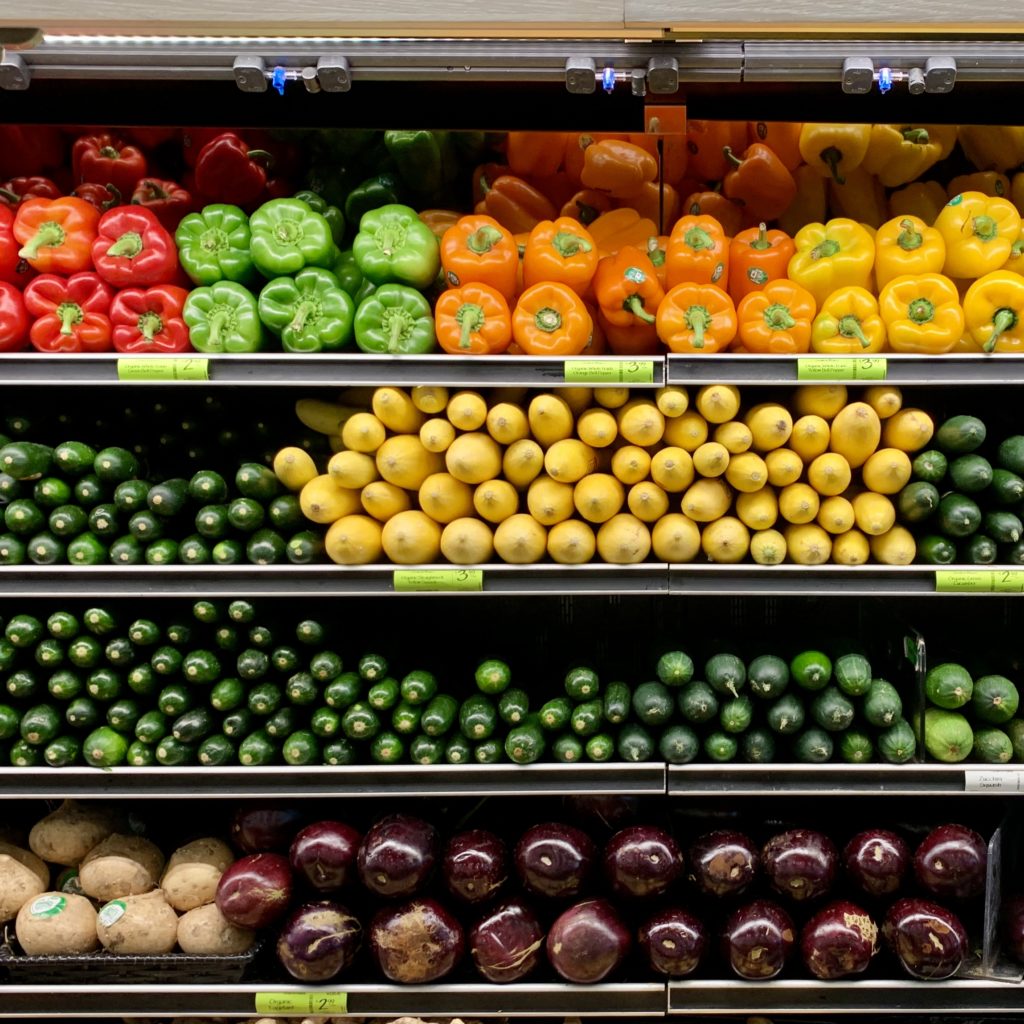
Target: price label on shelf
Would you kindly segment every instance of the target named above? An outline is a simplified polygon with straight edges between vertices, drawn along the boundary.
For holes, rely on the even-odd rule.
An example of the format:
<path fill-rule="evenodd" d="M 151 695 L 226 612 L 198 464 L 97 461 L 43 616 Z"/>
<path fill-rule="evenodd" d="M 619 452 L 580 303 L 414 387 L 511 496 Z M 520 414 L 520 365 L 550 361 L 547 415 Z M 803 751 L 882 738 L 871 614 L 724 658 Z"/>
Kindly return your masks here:
<path fill-rule="evenodd" d="M 797 379 L 803 381 L 856 380 L 885 380 L 887 376 L 887 359 L 877 357 L 820 357 L 802 356 L 797 359 Z"/>
<path fill-rule="evenodd" d="M 483 590 L 483 570 L 477 569 L 415 569 L 411 570 L 395 570 L 393 576 L 393 585 L 396 592 L 470 592 Z"/>
<path fill-rule="evenodd" d="M 1009 793 L 1021 792 L 1021 771 L 1013 769 L 984 769 L 980 770 L 968 769 L 965 773 L 964 791 L 970 793 L 986 792 Z"/>
<path fill-rule="evenodd" d="M 654 360 L 631 360 L 591 359 L 589 360 L 566 360 L 564 364 L 564 379 L 567 383 L 590 384 L 654 384 Z"/>
<path fill-rule="evenodd" d="M 174 381 L 178 380 L 201 381 L 209 380 L 209 360 L 205 358 L 144 356 L 136 358 L 121 358 L 117 360 L 118 379 L 122 381 Z"/>
<path fill-rule="evenodd" d="M 1024 594 L 1024 569 L 983 569 L 958 570 L 936 570 L 936 592 L 945 593 L 968 593 L 975 592 Z"/>
<path fill-rule="evenodd" d="M 316 990 L 311 992 L 258 992 L 255 997 L 255 1011 L 260 1014 L 307 1014 L 326 1015 L 347 1013 L 347 993 Z"/>

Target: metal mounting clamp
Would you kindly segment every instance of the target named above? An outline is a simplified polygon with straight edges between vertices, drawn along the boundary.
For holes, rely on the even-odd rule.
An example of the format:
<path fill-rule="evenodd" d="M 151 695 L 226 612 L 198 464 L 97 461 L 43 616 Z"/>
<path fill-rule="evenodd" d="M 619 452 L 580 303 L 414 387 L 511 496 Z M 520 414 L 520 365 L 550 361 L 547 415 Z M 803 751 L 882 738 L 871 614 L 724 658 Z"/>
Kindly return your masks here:
<path fill-rule="evenodd" d="M 956 58 L 950 57 L 933 58 L 926 60 L 924 72 L 924 86 L 926 91 L 930 93 L 948 93 L 952 91 L 956 80 L 957 70 Z"/>
<path fill-rule="evenodd" d="M 590 94 L 596 91 L 597 78 L 596 63 L 593 58 L 575 57 L 569 57 L 565 64 L 565 77 L 566 87 L 569 92 L 575 94 Z"/>
<path fill-rule="evenodd" d="M 648 62 L 646 76 L 648 87 L 653 94 L 673 94 L 678 91 L 679 83 L 679 66 L 676 58 L 664 56 L 651 58 Z"/>
<path fill-rule="evenodd" d="M 343 56 L 321 56 L 318 61 L 316 67 L 316 75 L 320 88 L 328 92 L 348 92 L 351 88 L 351 71 L 349 61 Z"/>
<path fill-rule="evenodd" d="M 844 93 L 853 94 L 866 94 L 870 92 L 874 84 L 875 70 L 873 61 L 869 58 L 863 57 L 849 57 L 843 62 L 842 81 L 842 89 Z"/>
<path fill-rule="evenodd" d="M 9 52 L 5 50 L 0 58 L 0 89 L 21 91 L 28 89 L 31 79 L 31 71 L 24 61 L 17 53 Z"/>
<path fill-rule="evenodd" d="M 237 86 L 241 91 L 254 93 L 267 91 L 268 87 L 267 69 L 262 57 L 240 57 L 236 58 L 233 64 L 233 72 Z"/>

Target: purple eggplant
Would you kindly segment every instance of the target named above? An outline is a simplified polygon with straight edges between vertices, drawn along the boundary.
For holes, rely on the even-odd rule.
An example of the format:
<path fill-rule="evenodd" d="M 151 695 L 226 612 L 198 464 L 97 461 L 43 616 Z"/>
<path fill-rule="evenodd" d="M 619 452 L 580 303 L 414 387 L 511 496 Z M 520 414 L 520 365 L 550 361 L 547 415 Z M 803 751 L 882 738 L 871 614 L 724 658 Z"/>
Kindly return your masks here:
<path fill-rule="evenodd" d="M 897 892 L 902 885 L 910 864 L 910 852 L 906 843 L 898 834 L 882 829 L 869 829 L 858 834 L 849 841 L 842 854 L 847 874 L 861 890 L 872 896 L 886 896 Z"/>
<path fill-rule="evenodd" d="M 765 845 L 762 852 L 763 867 L 772 887 L 778 892 L 798 901 L 810 900 L 825 894 L 830 890 L 836 874 L 837 854 L 834 843 L 824 834 L 809 830 L 795 829 L 773 836 Z"/>
<path fill-rule="evenodd" d="M 305 815 L 293 806 L 260 805 L 254 806 L 242 805 L 233 815 L 230 827 L 230 837 L 235 846 L 245 854 L 265 852 L 286 853 L 294 836 L 304 821 Z"/>
<path fill-rule="evenodd" d="M 813 916 L 806 924 L 801 934 L 801 953 L 808 970 L 818 979 L 831 980 L 862 973 L 866 970 L 877 951 L 878 927 L 867 912 L 849 901 L 839 900 L 830 903 Z"/>
<path fill-rule="evenodd" d="M 528 976 L 537 967 L 544 943 L 544 931 L 535 914 L 523 901 L 517 899 L 504 902 L 490 910 L 474 924 L 469 933 L 470 955 L 478 972 L 489 982 L 500 984 L 516 982 Z"/>
<path fill-rule="evenodd" d="M 795 936 L 794 924 L 788 913 L 778 904 L 765 900 L 756 900 L 737 909 L 727 920 L 723 935 L 723 954 L 738 977 L 750 980 L 766 980 L 776 977 L 784 968 L 792 950 Z"/>
<path fill-rule="evenodd" d="M 361 835 L 354 827 L 335 821 L 321 821 L 306 826 L 295 836 L 289 851 L 289 858 L 293 871 L 312 888 L 321 893 L 336 892 L 345 886 L 354 876 Z"/>
<path fill-rule="evenodd" d="M 684 869 L 684 857 L 676 842 L 667 832 L 654 826 L 636 825 L 621 830 L 610 839 L 604 850 L 604 871 L 613 893 L 620 897 L 646 898 L 664 894 L 681 875 Z"/>
<path fill-rule="evenodd" d="M 690 876 L 701 891 L 709 895 L 721 897 L 738 895 L 750 886 L 758 875 L 760 860 L 756 847 L 747 836 L 735 831 L 719 830 L 700 836 L 689 848 Z"/>
<path fill-rule="evenodd" d="M 890 907 L 883 924 L 883 938 L 906 972 L 915 978 L 926 980 L 939 980 L 951 977 L 958 971 L 968 951 L 968 939 L 964 928 L 958 917 L 948 909 L 921 899 L 905 898 L 897 901 Z"/>
<path fill-rule="evenodd" d="M 515 849 L 514 858 L 517 872 L 523 885 L 529 892 L 545 897 L 563 899 L 574 898 L 581 893 L 589 880 L 595 861 L 595 847 L 589 836 L 580 830 L 562 823 L 546 823 L 533 826 L 524 833 Z"/>
<path fill-rule="evenodd" d="M 291 976 L 304 983 L 326 982 L 334 978 L 352 963 L 362 943 L 362 925 L 343 905 L 327 901 L 319 901 L 305 904 L 296 909 L 284 923 L 276 945 L 277 958 Z"/>
<path fill-rule="evenodd" d="M 419 818 L 396 814 L 386 817 L 375 823 L 366 833 L 359 848 L 357 859 L 359 875 L 364 885 L 374 893 L 391 898 L 409 897 L 422 889 L 429 880 L 436 862 L 438 842 L 436 830 L 429 823 Z"/>
<path fill-rule="evenodd" d="M 229 866 L 219 879 L 215 899 L 223 917 L 236 926 L 257 930 L 268 926 L 280 918 L 288 908 L 292 893 L 293 878 L 288 860 L 282 855 L 271 853 L 260 853 L 243 857 Z"/>
<path fill-rule="evenodd" d="M 508 859 L 506 847 L 501 839 L 489 831 L 474 829 L 455 834 L 447 843 L 442 860 L 442 871 L 447 887 L 452 894 L 468 903 L 480 903 L 494 896 L 506 882 L 508 870 Z"/>
<path fill-rule="evenodd" d="M 706 934 L 702 922 L 692 914 L 682 908 L 671 907 L 657 913 L 644 923 L 639 930 L 638 941 L 652 968 L 660 974 L 675 978 L 686 977 L 698 968 L 706 947 Z"/>
<path fill-rule="evenodd" d="M 1003 940 L 1007 953 L 1018 962 L 1024 963 L 1024 896 L 1019 895 L 1010 898 L 1003 903 L 1001 921 Z"/>
<path fill-rule="evenodd" d="M 400 905 L 383 909 L 374 916 L 369 931 L 371 952 L 379 967 L 388 980 L 404 984 L 422 984 L 436 981 L 446 976 L 460 961 L 464 952 L 463 930 L 457 919 L 444 907 L 432 899 L 417 899 Z"/>
<path fill-rule="evenodd" d="M 577 903 L 565 910 L 553 923 L 546 939 L 546 951 L 548 959 L 555 971 L 566 981 L 585 984 L 599 982 L 621 965 L 628 953 L 631 945 L 631 934 L 611 903 L 604 899 L 592 899 Z"/>
<path fill-rule="evenodd" d="M 987 843 L 977 832 L 958 824 L 946 824 L 933 829 L 920 844 L 914 854 L 914 872 L 919 884 L 933 895 L 949 899 L 968 899 L 979 895 L 985 891 L 987 867 Z"/>

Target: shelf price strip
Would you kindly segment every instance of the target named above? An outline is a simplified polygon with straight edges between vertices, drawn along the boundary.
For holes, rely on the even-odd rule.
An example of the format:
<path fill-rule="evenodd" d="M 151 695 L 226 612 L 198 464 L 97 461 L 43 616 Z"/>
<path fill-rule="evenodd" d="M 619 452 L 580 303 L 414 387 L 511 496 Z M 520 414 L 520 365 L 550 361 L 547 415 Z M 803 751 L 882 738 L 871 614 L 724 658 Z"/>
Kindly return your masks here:
<path fill-rule="evenodd" d="M 591 384 L 654 384 L 654 360 L 644 360 L 620 361 L 614 360 L 592 359 L 590 360 L 566 360 L 564 364 L 564 379 L 566 383 Z"/>
<path fill-rule="evenodd" d="M 260 1014 L 310 1014 L 323 1015 L 347 1013 L 347 992 L 318 991 L 309 992 L 263 992 L 255 994 L 255 1011 Z"/>
<path fill-rule="evenodd" d="M 984 792 L 995 793 L 1020 792 L 1022 771 L 1014 769 L 995 769 L 993 770 L 969 770 L 964 772 L 964 791 L 970 793 L 979 793 Z"/>
<path fill-rule="evenodd" d="M 483 590 L 483 570 L 475 569 L 417 569 L 415 570 L 395 570 L 393 576 L 394 590 L 398 592 L 477 592 Z"/>
<path fill-rule="evenodd" d="M 797 380 L 804 381 L 844 380 L 885 380 L 887 376 L 887 362 L 886 358 L 870 357 L 859 358 L 853 357 L 810 357 L 804 356 L 797 359 Z"/>
<path fill-rule="evenodd" d="M 121 358 L 117 360 L 117 373 L 119 381 L 174 381 L 178 380 L 201 381 L 209 381 L 209 360 L 205 358 L 175 357 L 158 357 L 146 356 L 137 358 Z"/>
<path fill-rule="evenodd" d="M 990 569 L 986 570 L 935 570 L 935 592 L 944 593 L 975 593 L 979 592 L 998 593 L 1013 593 L 1024 594 L 1024 570 L 1016 569 Z"/>

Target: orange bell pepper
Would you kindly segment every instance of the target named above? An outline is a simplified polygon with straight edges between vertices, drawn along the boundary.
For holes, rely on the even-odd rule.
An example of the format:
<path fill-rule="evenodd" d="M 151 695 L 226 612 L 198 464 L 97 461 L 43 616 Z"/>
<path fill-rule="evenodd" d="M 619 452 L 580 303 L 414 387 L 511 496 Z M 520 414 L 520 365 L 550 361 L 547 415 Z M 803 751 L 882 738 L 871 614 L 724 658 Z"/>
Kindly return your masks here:
<path fill-rule="evenodd" d="M 727 240 L 721 225 L 715 218 L 708 216 L 684 216 L 678 220 L 671 233 L 667 256 L 667 281 L 671 287 L 684 282 L 715 284 L 727 291 L 729 253 Z"/>
<path fill-rule="evenodd" d="M 602 256 L 616 253 L 624 246 L 631 245 L 643 248 L 650 237 L 659 234 L 656 222 L 647 218 L 642 218 L 637 211 L 630 208 L 620 208 L 601 215 L 589 225 L 589 230 Z"/>
<path fill-rule="evenodd" d="M 810 292 L 793 282 L 779 279 L 768 283 L 762 290 L 748 294 L 737 306 L 739 339 L 748 351 L 757 353 L 780 354 L 804 353 L 809 350 L 813 320 L 816 312 L 816 303 Z"/>
<path fill-rule="evenodd" d="M 599 321 L 599 311 L 589 303 L 585 303 L 587 310 L 591 317 L 593 322 L 591 338 L 581 354 L 589 356 L 605 354 L 609 348 L 603 327 Z"/>
<path fill-rule="evenodd" d="M 486 284 L 470 283 L 462 287 L 445 290 L 435 304 L 435 326 L 438 343 L 444 351 L 459 355 L 497 354 L 506 350 L 511 340 L 511 316 L 507 302 L 500 292 Z"/>
<path fill-rule="evenodd" d="M 724 154 L 730 166 L 723 180 L 722 189 L 724 195 L 746 209 L 752 216 L 766 220 L 773 220 L 785 211 L 796 196 L 797 187 L 792 175 L 772 149 L 762 143 L 754 143 L 747 147 L 739 157 L 729 147 L 725 147 Z"/>
<path fill-rule="evenodd" d="M 669 184 L 660 184 L 656 180 L 644 184 L 639 191 L 622 200 L 623 204 L 635 209 L 642 218 L 652 220 L 662 228 L 674 224 L 680 213 L 680 203 L 678 191 Z"/>
<path fill-rule="evenodd" d="M 756 228 L 750 228 L 738 234 L 731 240 L 729 248 L 729 274 L 728 291 L 734 302 L 738 302 L 750 292 L 762 289 L 768 281 L 786 278 L 789 261 L 795 253 L 795 245 L 791 237 L 781 230 L 768 230 L 763 222 Z"/>
<path fill-rule="evenodd" d="M 658 307 L 656 330 L 661 341 L 674 353 L 711 353 L 725 351 L 734 340 L 737 329 L 736 309 L 730 296 L 717 286 L 691 283 L 683 283 L 672 288 Z"/>
<path fill-rule="evenodd" d="M 639 324 L 634 326 L 624 327 L 610 323 L 601 311 L 598 311 L 598 322 L 605 335 L 608 349 L 615 355 L 632 356 L 657 354 L 659 350 L 659 340 L 654 325 Z"/>
<path fill-rule="evenodd" d="M 442 268 L 448 285 L 456 288 L 471 283 L 487 284 L 510 300 L 515 294 L 519 257 L 517 246 L 511 234 L 492 218 L 485 215 L 473 215 L 460 218 L 456 224 L 445 232 L 440 247 Z"/>
<path fill-rule="evenodd" d="M 448 229 L 456 224 L 462 215 L 457 211 L 442 209 L 427 209 L 418 212 L 419 219 L 428 226 L 436 238 L 440 241 Z"/>
<path fill-rule="evenodd" d="M 628 327 L 639 324 L 654 325 L 656 310 L 664 295 L 653 264 L 642 249 L 632 246 L 626 246 L 613 256 L 604 257 L 599 263 L 594 279 L 594 291 L 604 319 L 613 326 Z"/>
<path fill-rule="evenodd" d="M 689 154 L 688 170 L 690 174 L 707 183 L 721 181 L 729 167 L 723 152 L 726 147 L 738 152 L 742 150 L 746 143 L 747 128 L 745 122 L 694 120 L 687 120 L 686 142 Z"/>
<path fill-rule="evenodd" d="M 646 250 L 648 257 L 651 261 L 663 290 L 667 290 L 667 252 L 669 241 L 669 237 L 665 235 L 658 235 L 648 239 Z"/>
<path fill-rule="evenodd" d="M 66 276 L 92 270 L 92 245 L 96 237 L 100 211 L 90 203 L 74 197 L 64 197 L 56 199 L 35 198 L 24 201 L 18 209 L 12 228 L 14 237 L 22 246 L 17 255 L 39 272 Z"/>
<path fill-rule="evenodd" d="M 510 169 L 513 174 L 520 177 L 544 177 L 555 174 L 562 165 L 566 142 L 566 133 L 534 131 L 510 131 L 506 138 L 506 157 Z"/>
<path fill-rule="evenodd" d="M 561 171 L 547 177 L 530 177 L 527 181 L 552 202 L 556 208 L 561 208 L 573 195 L 578 190 L 578 185 L 570 179 L 568 175 Z"/>
<path fill-rule="evenodd" d="M 648 149 L 660 163 L 661 179 L 676 186 L 687 172 L 688 158 L 685 135 L 681 133 L 659 135 L 643 134 L 630 134 L 629 141 Z"/>
<path fill-rule="evenodd" d="M 482 202 L 486 193 L 497 179 L 509 173 L 508 165 L 495 163 L 489 163 L 475 166 L 472 176 L 472 191 L 474 204 Z"/>
<path fill-rule="evenodd" d="M 792 173 L 797 186 L 797 194 L 793 201 L 778 219 L 778 227 L 792 236 L 809 223 L 823 222 L 827 215 L 826 180 L 807 164 L 802 164 Z"/>
<path fill-rule="evenodd" d="M 794 122 L 773 122 L 760 121 L 747 123 L 747 136 L 749 143 L 762 143 L 770 147 L 786 168 L 792 173 L 803 161 L 799 146 L 802 124 Z"/>
<path fill-rule="evenodd" d="M 612 199 L 606 194 L 592 189 L 585 189 L 576 192 L 562 207 L 560 216 L 573 218 L 586 226 L 590 225 L 602 214 L 612 210 Z"/>
<path fill-rule="evenodd" d="M 525 288 L 523 277 L 524 276 L 523 263 L 526 247 L 529 237 L 529 232 L 518 233 L 513 236 L 517 251 L 518 261 L 515 292 L 517 296 L 522 293 Z"/>
<path fill-rule="evenodd" d="M 545 281 L 564 283 L 581 295 L 586 291 L 597 269 L 599 257 L 596 244 L 588 231 L 577 221 L 570 218 L 560 218 L 554 221 L 542 221 L 531 230 L 524 254 L 523 279 L 527 287 Z"/>
<path fill-rule="evenodd" d="M 520 296 L 512 316 L 512 333 L 516 343 L 527 355 L 551 355 L 570 356 L 577 355 L 585 349 L 591 337 L 592 319 L 582 299 L 568 286 L 552 282 L 545 282 L 529 288 Z"/>
<path fill-rule="evenodd" d="M 638 191 L 645 182 L 652 182 L 658 176 L 658 162 L 645 149 L 632 143 L 612 140 L 604 140 L 593 144 L 585 150 L 581 181 L 584 187 L 598 189 L 609 192 L 613 197 L 622 197 Z"/>
<path fill-rule="evenodd" d="M 717 191 L 704 190 L 689 194 L 682 204 L 683 216 L 712 217 L 720 223 L 725 234 L 730 237 L 741 231 L 744 213 L 741 207 Z"/>
<path fill-rule="evenodd" d="M 604 140 L 629 141 L 629 136 L 625 134 L 585 132 L 581 133 L 569 133 L 566 137 L 566 141 L 563 156 L 563 165 L 566 173 L 572 181 L 580 184 L 584 165 L 586 149 L 597 142 Z"/>
<path fill-rule="evenodd" d="M 524 231 L 530 231 L 539 221 L 554 219 L 557 214 L 554 204 L 538 190 L 523 179 L 509 175 L 502 175 L 486 188 L 480 212 L 486 213 L 513 234 Z"/>

